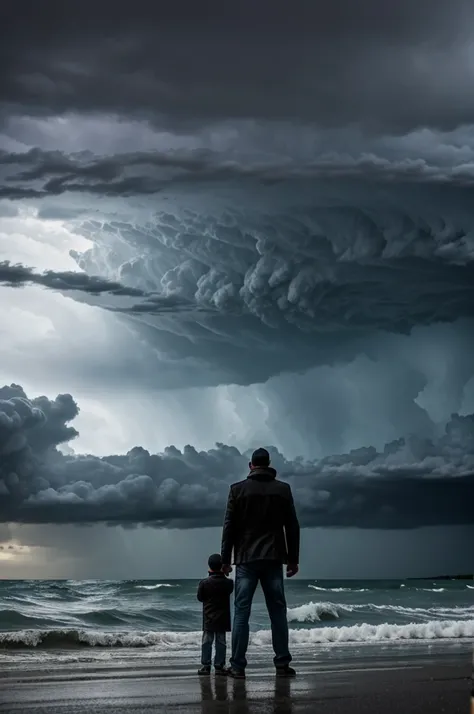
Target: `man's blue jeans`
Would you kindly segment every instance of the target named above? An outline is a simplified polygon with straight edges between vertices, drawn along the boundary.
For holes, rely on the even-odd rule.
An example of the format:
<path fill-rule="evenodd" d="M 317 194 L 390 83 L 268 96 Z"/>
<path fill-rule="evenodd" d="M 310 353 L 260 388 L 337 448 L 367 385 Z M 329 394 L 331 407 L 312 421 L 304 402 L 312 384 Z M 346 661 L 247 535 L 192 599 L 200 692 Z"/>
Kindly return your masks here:
<path fill-rule="evenodd" d="M 247 663 L 246 656 L 249 640 L 249 621 L 253 597 L 258 583 L 261 583 L 271 624 L 272 638 L 274 653 L 274 663 L 276 667 L 283 667 L 289 664 L 292 659 L 289 650 L 289 635 L 287 617 L 287 608 L 284 590 L 283 567 L 279 561 L 263 560 L 236 565 L 234 612 L 232 635 L 232 655 L 230 661 L 231 667 L 241 671 L 245 670 Z"/>
<path fill-rule="evenodd" d="M 202 646 L 202 657 L 201 662 L 203 666 L 210 666 L 212 659 L 212 646 L 215 639 L 215 646 L 214 667 L 224 667 L 226 662 L 226 633 L 224 632 L 203 631 Z"/>

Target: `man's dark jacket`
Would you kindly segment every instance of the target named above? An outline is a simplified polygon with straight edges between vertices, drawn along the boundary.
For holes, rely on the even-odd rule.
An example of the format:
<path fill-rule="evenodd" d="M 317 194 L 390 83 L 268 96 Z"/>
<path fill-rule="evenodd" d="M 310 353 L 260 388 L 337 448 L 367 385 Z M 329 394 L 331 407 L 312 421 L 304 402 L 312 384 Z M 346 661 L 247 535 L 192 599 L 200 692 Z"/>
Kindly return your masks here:
<path fill-rule="evenodd" d="M 229 632 L 231 627 L 230 596 L 233 590 L 233 581 L 227 577 L 222 573 L 210 573 L 208 577 L 200 582 L 198 586 L 197 599 L 203 603 L 203 630 L 215 632 Z"/>
<path fill-rule="evenodd" d="M 235 565 L 258 560 L 274 560 L 282 563 L 299 564 L 300 529 L 289 484 L 276 480 L 276 470 L 270 467 L 253 469 L 245 480 L 233 484 L 230 488 L 223 529 L 221 554 L 223 564 L 231 564 L 233 550 Z"/>

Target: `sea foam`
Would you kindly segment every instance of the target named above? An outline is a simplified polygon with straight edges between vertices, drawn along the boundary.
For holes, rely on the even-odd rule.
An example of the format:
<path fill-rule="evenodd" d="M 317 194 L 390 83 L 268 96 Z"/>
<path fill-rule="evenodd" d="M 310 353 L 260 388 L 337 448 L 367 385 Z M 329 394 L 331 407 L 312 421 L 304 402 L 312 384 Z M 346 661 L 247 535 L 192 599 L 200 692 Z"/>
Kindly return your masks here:
<path fill-rule="evenodd" d="M 6 648 L 33 648 L 44 647 L 52 649 L 83 647 L 118 648 L 154 648 L 157 654 L 172 650 L 186 650 L 199 648 L 203 633 L 199 631 L 185 632 L 169 632 L 135 631 L 111 632 L 87 630 L 55 630 L 23 630 L 0 633 L 0 645 Z M 300 647 L 334 644 L 418 640 L 430 640 L 474 638 L 474 620 L 439 620 L 404 625 L 386 624 L 373 625 L 367 624 L 337 627 L 322 627 L 307 629 L 290 629 L 290 641 L 292 645 Z M 258 647 L 271 645 L 271 630 L 261 630 L 251 634 L 251 646 Z"/>

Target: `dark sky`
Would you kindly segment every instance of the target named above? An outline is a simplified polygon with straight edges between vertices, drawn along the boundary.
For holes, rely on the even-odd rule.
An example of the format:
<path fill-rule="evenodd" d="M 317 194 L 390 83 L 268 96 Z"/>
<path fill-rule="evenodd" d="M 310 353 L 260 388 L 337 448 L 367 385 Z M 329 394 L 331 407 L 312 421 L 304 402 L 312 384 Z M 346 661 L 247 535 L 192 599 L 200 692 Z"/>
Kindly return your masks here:
<path fill-rule="evenodd" d="M 246 1 L 233 6 L 216 2 L 133 3 L 85 2 L 70 7 L 58 1 L 21 1 L 2 4 L 2 94 L 5 116 L 12 112 L 40 116 L 65 113 L 99 113 L 149 119 L 157 125 L 175 129 L 196 128 L 227 120 L 272 120 L 312 122 L 330 128 L 358 123 L 373 131 L 405 132 L 421 127 L 449 130 L 472 121 L 473 106 L 469 91 L 472 68 L 469 55 L 470 25 L 474 8 L 468 0 L 419 0 L 415 4 L 409 0 L 383 5 L 376 0 L 362 0 L 356 4 L 349 1 L 298 0 L 289 12 L 287 3 L 264 0 L 258 4 Z"/>
<path fill-rule="evenodd" d="M 465 534 L 474 524 L 474 380 L 471 354 L 474 340 L 474 102 L 471 91 L 474 69 L 474 6 L 461 0 L 297 2 L 218 3 L 19 2 L 3 2 L 0 12 L 0 297 L 9 310 L 1 314 L 0 415 L 0 521 L 8 525 L 0 540 L 15 544 L 15 562 L 22 562 L 21 532 L 40 559 L 53 547 L 53 557 L 62 558 L 56 536 L 42 540 L 59 523 L 74 554 L 75 523 L 93 523 L 124 549 L 129 527 L 142 523 L 151 543 L 164 530 L 175 526 L 190 543 L 191 533 L 220 525 L 228 484 L 244 476 L 249 450 L 261 443 L 271 444 L 275 467 L 293 486 L 303 526 L 321 529 L 326 543 L 346 530 L 359 542 L 362 565 L 370 532 L 403 550 L 401 532 L 420 539 L 417 558 L 424 564 L 429 532 L 435 543 L 445 542 L 443 571 L 456 542 L 456 567 L 473 565 Z"/>

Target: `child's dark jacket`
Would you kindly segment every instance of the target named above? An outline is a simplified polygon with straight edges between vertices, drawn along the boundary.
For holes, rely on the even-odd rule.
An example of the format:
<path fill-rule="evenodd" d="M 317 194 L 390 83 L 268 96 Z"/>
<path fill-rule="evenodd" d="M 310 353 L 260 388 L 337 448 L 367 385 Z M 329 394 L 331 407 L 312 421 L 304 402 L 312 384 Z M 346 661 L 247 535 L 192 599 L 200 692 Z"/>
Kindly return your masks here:
<path fill-rule="evenodd" d="M 230 597 L 233 590 L 233 581 L 227 577 L 222 573 L 210 573 L 208 577 L 200 582 L 198 587 L 197 598 L 203 605 L 203 630 L 215 632 L 229 632 L 231 628 Z"/>

